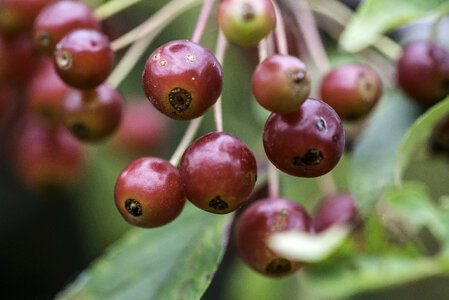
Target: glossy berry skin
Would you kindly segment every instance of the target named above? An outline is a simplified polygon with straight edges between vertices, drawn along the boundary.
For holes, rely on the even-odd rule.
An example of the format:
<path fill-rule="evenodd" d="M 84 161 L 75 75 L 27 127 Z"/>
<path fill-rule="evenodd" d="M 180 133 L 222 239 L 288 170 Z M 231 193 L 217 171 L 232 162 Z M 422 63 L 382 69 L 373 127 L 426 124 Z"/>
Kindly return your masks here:
<path fill-rule="evenodd" d="M 61 122 L 63 103 L 65 96 L 69 88 L 60 78 L 54 68 L 52 60 L 45 60 L 35 71 L 29 80 L 26 91 L 26 101 L 27 111 L 30 113 L 35 114 L 47 121 L 54 124 Z"/>
<path fill-rule="evenodd" d="M 1 0 L 0 3 L 1 6 L 0 11 L 0 31 L 6 34 L 10 35 L 14 35 L 27 30 L 30 30 L 37 15 L 42 8 L 54 0 Z"/>
<path fill-rule="evenodd" d="M 49 126 L 41 120 L 32 117 L 27 119 L 23 125 L 18 130 L 15 135 L 16 142 L 13 153 L 14 157 L 14 168 L 17 172 L 19 177 L 27 187 L 40 191 L 47 192 L 66 188 L 74 184 L 81 176 L 85 166 L 85 160 L 86 156 L 82 145 L 68 133 L 64 127 L 60 125 L 54 126 Z"/>
<path fill-rule="evenodd" d="M 310 217 L 304 208 L 299 204 L 288 199 L 280 198 L 265 198 L 255 202 L 245 209 L 237 223 L 237 232 L 236 236 L 238 249 L 242 258 L 248 265 L 261 274 L 272 277 L 279 277 L 289 275 L 295 272 L 303 265 L 301 262 L 292 260 L 279 255 L 269 248 L 269 238 L 275 233 L 293 230 L 307 232 L 311 232 L 311 221 Z"/>
<path fill-rule="evenodd" d="M 94 88 L 106 80 L 112 70 L 114 62 L 114 56 L 107 37 L 98 31 L 85 29 L 79 29 L 71 32 L 64 37 L 57 45 L 54 54 L 54 59 L 55 67 L 61 79 L 69 85 L 76 88 L 83 89 L 89 89 Z"/>
<path fill-rule="evenodd" d="M 315 177 L 323 175 L 333 169 L 338 162 L 343 152 L 345 136 L 341 121 L 335 111 L 327 104 L 319 100 L 308 98 L 299 109 L 293 113 L 282 115 L 273 112 L 269 117 L 264 128 L 263 138 L 264 148 L 268 158 L 274 165 L 282 171 L 291 175 L 301 177 Z"/>
<path fill-rule="evenodd" d="M 76 137 L 80 140 L 87 142 L 94 142 L 99 141 L 108 137 L 117 129 L 121 119 L 122 108 L 124 101 L 122 97 L 118 91 L 104 84 L 92 90 L 80 90 L 72 89 L 67 92 L 63 106 L 63 122 L 67 129 Z"/>
<path fill-rule="evenodd" d="M 133 225 L 146 228 L 151 228 L 164 225 L 174 220 L 181 212 L 185 204 L 185 198 L 180 183 L 178 170 L 167 161 L 159 158 L 151 157 L 143 157 L 134 161 L 124 168 L 117 180 L 115 187 L 115 203 L 119 211 L 126 220 Z"/>
<path fill-rule="evenodd" d="M 134 101 L 128 101 L 125 107 L 120 125 L 114 137 L 114 145 L 124 152 L 131 154 L 141 154 L 154 152 L 156 150 L 161 148 L 169 135 L 169 119 L 157 110 L 149 103 L 144 99 L 137 99 Z"/>
<path fill-rule="evenodd" d="M 270 0 L 222 0 L 219 5 L 216 18 L 219 27 L 230 42 L 240 46 L 247 46 L 256 45 L 274 29 L 276 21 L 275 10 Z"/>
<path fill-rule="evenodd" d="M 382 83 L 380 78 L 376 72 L 367 66 L 356 64 L 349 64 L 337 67 L 331 70 L 323 79 L 320 86 L 320 93 L 321 99 L 332 107 L 338 114 L 342 120 L 355 120 L 367 115 L 372 109 L 378 101 L 382 93 Z"/>
<path fill-rule="evenodd" d="M 287 55 L 281 55 L 277 54 L 267 58 L 258 65 L 255 70 L 252 77 L 252 91 L 254 96 L 258 103 L 269 111 L 284 114 L 292 112 L 298 109 L 307 98 L 310 92 L 310 77 L 306 66 L 302 61 L 295 57 Z"/>
<path fill-rule="evenodd" d="M 409 97 L 423 106 L 427 107 L 432 105 L 446 97 L 449 93 L 449 52 L 439 45 L 426 41 L 419 41 L 409 44 L 403 48 L 403 52 L 397 63 L 397 79 L 400 86 Z"/>
<path fill-rule="evenodd" d="M 100 30 L 100 24 L 96 19 L 93 13 L 87 5 L 79 1 L 66 0 L 62 0 L 50 4 L 44 7 L 37 16 L 33 26 L 33 44 L 40 52 L 49 56 L 52 55 L 57 43 L 67 34 L 71 31 L 77 29 L 89 29 Z"/>
<path fill-rule="evenodd" d="M 318 233 L 323 231 L 335 224 L 348 225 L 356 219 L 357 215 L 357 211 L 356 202 L 354 198 L 351 194 L 338 194 L 340 195 L 335 195 L 324 198 L 315 211 L 313 222 L 313 226 L 314 230 Z"/>
<path fill-rule="evenodd" d="M 222 90 L 223 78 L 221 65 L 210 50 L 201 45 L 185 40 L 177 40 L 165 44 L 153 52 L 148 59 L 145 65 L 142 77 L 145 94 L 157 109 L 166 115 L 174 119 L 185 120 L 190 120 L 198 117 L 204 114 L 217 100 Z"/>
<path fill-rule="evenodd" d="M 257 166 L 255 158 L 250 149 L 241 141 L 236 137 L 230 134 L 221 132 L 212 132 L 198 139 L 187 148 L 182 157 L 179 168 L 181 181 L 184 192 L 188 200 L 198 207 L 209 212 L 219 214 L 225 214 L 234 211 L 246 202 L 254 187 L 257 176 Z"/>

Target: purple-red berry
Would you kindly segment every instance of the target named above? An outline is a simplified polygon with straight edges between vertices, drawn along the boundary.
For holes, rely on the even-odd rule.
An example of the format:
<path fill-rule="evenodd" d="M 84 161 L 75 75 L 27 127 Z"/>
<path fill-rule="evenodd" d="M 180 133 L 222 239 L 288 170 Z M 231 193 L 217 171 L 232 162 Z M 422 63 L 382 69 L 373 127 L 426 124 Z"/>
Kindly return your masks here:
<path fill-rule="evenodd" d="M 355 198 L 350 194 L 338 194 L 340 195 L 335 195 L 324 198 L 315 211 L 313 222 L 313 226 L 314 230 L 318 233 L 336 224 L 347 225 L 356 220 L 357 214 L 357 208 Z"/>

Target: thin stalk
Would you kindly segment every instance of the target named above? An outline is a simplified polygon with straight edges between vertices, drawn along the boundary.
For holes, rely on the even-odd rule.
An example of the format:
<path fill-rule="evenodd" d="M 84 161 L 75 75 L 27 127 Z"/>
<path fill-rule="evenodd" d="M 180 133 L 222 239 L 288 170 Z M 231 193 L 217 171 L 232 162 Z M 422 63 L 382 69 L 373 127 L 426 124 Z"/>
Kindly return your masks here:
<path fill-rule="evenodd" d="M 430 36 L 430 40 L 433 42 L 438 44 L 439 38 L 439 30 L 441 23 L 442 19 L 446 16 L 442 14 L 439 14 L 435 21 L 433 23 L 431 29 Z"/>
<path fill-rule="evenodd" d="M 276 24 L 275 31 L 278 50 L 279 54 L 287 55 L 288 53 L 288 47 L 286 35 L 285 27 L 282 15 L 280 11 L 279 7 L 274 0 L 272 0 L 272 3 L 275 9 L 276 19 Z"/>
<path fill-rule="evenodd" d="M 177 166 L 184 152 L 192 141 L 195 136 L 195 135 L 199 128 L 203 119 L 203 116 L 201 116 L 191 121 L 190 121 L 189 125 L 183 137 L 169 161 L 172 165 Z"/>
<path fill-rule="evenodd" d="M 217 132 L 219 132 L 223 131 L 222 105 L 221 94 L 214 105 L 214 116 L 215 128 Z M 224 35 L 221 31 L 219 31 L 216 48 L 216 57 L 218 61 L 222 64 L 223 64 L 224 57 L 227 47 L 228 44 L 226 39 Z"/>
<path fill-rule="evenodd" d="M 117 51 L 140 39 L 144 37 L 153 31 L 159 28 L 163 28 L 167 25 L 178 16 L 189 9 L 194 7 L 202 2 L 202 0 L 173 0 L 168 3 L 157 12 L 151 16 L 148 20 L 112 42 L 111 43 L 111 47 L 113 51 Z"/>
<path fill-rule="evenodd" d="M 204 2 L 198 19 L 197 22 L 191 41 L 197 43 L 199 43 L 200 40 L 205 27 L 215 1 L 216 0 L 204 0 Z"/>
<path fill-rule="evenodd" d="M 125 9 L 143 0 L 112 0 L 101 5 L 97 8 L 95 10 L 95 15 L 98 20 L 103 20 L 115 14 L 120 12 Z"/>

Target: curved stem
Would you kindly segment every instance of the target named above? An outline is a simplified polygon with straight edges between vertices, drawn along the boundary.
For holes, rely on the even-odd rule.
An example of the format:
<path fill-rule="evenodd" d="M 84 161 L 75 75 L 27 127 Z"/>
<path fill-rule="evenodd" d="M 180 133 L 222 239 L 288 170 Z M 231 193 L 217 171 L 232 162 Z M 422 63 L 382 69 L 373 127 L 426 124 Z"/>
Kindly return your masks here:
<path fill-rule="evenodd" d="M 172 165 L 177 166 L 182 156 L 182 155 L 189 145 L 193 139 L 200 126 L 203 119 L 203 116 L 200 117 L 195 119 L 191 121 L 190 122 L 188 127 L 183 137 L 169 161 Z"/>
<path fill-rule="evenodd" d="M 199 43 L 206 24 L 208 19 L 215 0 L 204 0 L 204 2 L 198 19 L 197 22 L 191 41 L 197 43 Z"/>
<path fill-rule="evenodd" d="M 97 8 L 96 8 L 94 13 L 95 13 L 96 18 L 100 20 L 103 20 L 129 7 L 143 0 L 112 0 L 101 5 Z"/>
<path fill-rule="evenodd" d="M 435 43 L 438 43 L 439 37 L 439 31 L 440 25 L 442 20 L 445 15 L 443 14 L 439 14 L 435 21 L 433 23 L 431 29 L 430 36 L 430 40 Z"/>
<path fill-rule="evenodd" d="M 288 47 L 286 35 L 285 27 L 282 15 L 280 11 L 279 7 L 274 0 L 272 0 L 272 3 L 275 9 L 276 19 L 276 24 L 275 31 L 278 50 L 279 54 L 288 55 Z"/>
<path fill-rule="evenodd" d="M 148 20 L 112 42 L 111 43 L 111 47 L 113 51 L 117 51 L 142 38 L 153 31 L 158 29 L 163 28 L 179 15 L 189 9 L 201 3 L 202 0 L 174 0 L 168 3 L 157 12 L 151 16 Z"/>
<path fill-rule="evenodd" d="M 214 105 L 214 114 L 215 128 L 217 132 L 219 132 L 223 131 L 222 105 L 221 94 Z M 221 31 L 219 31 L 216 48 L 216 57 L 219 62 L 223 65 L 223 62 L 226 49 L 228 44 L 226 39 L 224 35 Z"/>

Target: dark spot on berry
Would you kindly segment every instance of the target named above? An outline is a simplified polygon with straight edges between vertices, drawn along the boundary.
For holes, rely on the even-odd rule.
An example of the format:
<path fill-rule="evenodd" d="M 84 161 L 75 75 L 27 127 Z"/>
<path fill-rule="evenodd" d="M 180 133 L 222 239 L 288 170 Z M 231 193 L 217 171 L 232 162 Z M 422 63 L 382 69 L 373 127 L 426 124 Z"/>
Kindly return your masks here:
<path fill-rule="evenodd" d="M 290 261 L 286 259 L 282 258 L 275 258 L 266 266 L 265 270 L 268 274 L 277 275 L 281 275 L 290 272 L 292 267 Z"/>
<path fill-rule="evenodd" d="M 90 41 L 90 45 L 93 47 L 96 47 L 97 46 L 97 42 L 95 41 Z"/>
<path fill-rule="evenodd" d="M 336 142 L 337 142 L 339 138 L 338 137 L 337 135 L 334 135 L 332 138 L 333 141 Z"/>
<path fill-rule="evenodd" d="M 304 72 L 300 70 L 292 70 L 288 75 L 288 77 L 293 84 L 299 84 L 304 80 L 305 76 L 306 76 Z"/>
<path fill-rule="evenodd" d="M 321 117 L 319 117 L 316 121 L 316 127 L 317 127 L 319 131 L 323 131 L 327 129 L 327 124 L 325 120 Z"/>
<path fill-rule="evenodd" d="M 59 68 L 65 70 L 69 69 L 72 65 L 72 56 L 70 52 L 65 50 L 62 50 L 57 54 L 56 61 Z"/>
<path fill-rule="evenodd" d="M 241 14 L 243 21 L 248 22 L 255 18 L 255 12 L 252 5 L 248 3 L 244 3 L 242 7 L 242 14 Z"/>
<path fill-rule="evenodd" d="M 137 217 L 142 215 L 142 207 L 140 203 L 137 200 L 133 199 L 127 199 L 125 202 L 125 207 L 128 212 L 129 213 L 134 216 Z"/>
<path fill-rule="evenodd" d="M 50 46 L 52 41 L 52 39 L 49 33 L 45 31 L 41 31 L 37 33 L 37 39 L 40 46 L 46 48 Z"/>
<path fill-rule="evenodd" d="M 171 90 L 169 94 L 169 102 L 174 109 L 179 112 L 185 111 L 190 105 L 192 100 L 191 94 L 187 90 L 178 87 Z"/>
<path fill-rule="evenodd" d="M 74 122 L 70 127 L 70 131 L 77 137 L 82 140 L 87 139 L 89 135 L 89 131 L 87 127 L 83 124 L 78 122 Z"/>
<path fill-rule="evenodd" d="M 216 197 L 209 202 L 209 207 L 210 207 L 216 210 L 224 210 L 228 208 L 229 207 L 227 203 L 221 199 L 221 198 L 218 194 Z"/>
<path fill-rule="evenodd" d="M 295 156 L 293 159 L 293 165 L 305 167 L 318 165 L 322 162 L 323 158 L 323 156 L 322 152 L 317 149 L 309 149 L 305 155 L 301 156 Z"/>

